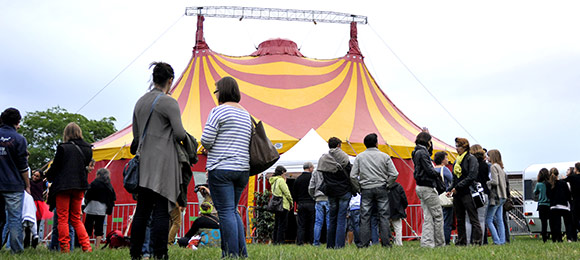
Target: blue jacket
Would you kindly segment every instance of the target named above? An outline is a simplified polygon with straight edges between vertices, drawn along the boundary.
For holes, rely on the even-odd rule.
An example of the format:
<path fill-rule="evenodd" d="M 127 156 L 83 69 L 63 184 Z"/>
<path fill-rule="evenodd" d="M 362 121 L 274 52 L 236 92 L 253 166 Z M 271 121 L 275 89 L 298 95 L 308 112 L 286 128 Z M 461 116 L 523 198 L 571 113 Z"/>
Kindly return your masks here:
<path fill-rule="evenodd" d="M 17 132 L 13 126 L 1 125 L 0 128 L 0 191 L 7 192 L 13 192 L 24 191 L 25 187 L 25 183 L 21 173 L 29 170 L 27 158 L 27 142 L 25 138 Z"/>

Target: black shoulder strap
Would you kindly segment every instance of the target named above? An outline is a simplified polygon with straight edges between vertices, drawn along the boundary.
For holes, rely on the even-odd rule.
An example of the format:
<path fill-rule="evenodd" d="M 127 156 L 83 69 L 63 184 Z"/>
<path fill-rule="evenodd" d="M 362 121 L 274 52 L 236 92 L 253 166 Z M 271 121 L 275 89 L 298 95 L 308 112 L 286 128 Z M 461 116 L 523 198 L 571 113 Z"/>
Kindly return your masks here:
<path fill-rule="evenodd" d="M 83 152 L 82 151 L 78 145 L 72 141 L 69 142 L 72 143 L 74 145 L 81 155 L 83 159 L 84 162 L 86 159 Z"/>

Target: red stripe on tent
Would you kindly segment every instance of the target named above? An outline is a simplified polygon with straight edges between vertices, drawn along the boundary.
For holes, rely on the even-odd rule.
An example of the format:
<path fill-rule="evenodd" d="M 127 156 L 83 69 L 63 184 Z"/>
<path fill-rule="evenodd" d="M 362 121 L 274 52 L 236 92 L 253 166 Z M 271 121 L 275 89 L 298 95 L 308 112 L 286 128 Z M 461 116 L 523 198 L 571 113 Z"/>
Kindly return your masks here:
<path fill-rule="evenodd" d="M 205 71 L 205 66 L 208 66 L 211 70 L 211 65 L 202 61 L 200 69 L 199 85 L 200 97 L 200 121 L 201 119 L 200 125 L 203 131 L 204 127 L 210 112 L 216 105 L 212 97 L 213 93 L 211 93 L 208 87 L 207 82 Z M 214 80 L 219 80 L 219 77 L 216 78 L 214 74 Z"/>
<path fill-rule="evenodd" d="M 97 148 L 100 146 L 107 144 L 116 140 L 121 137 L 125 136 L 127 134 L 132 132 L 132 125 L 129 125 L 123 129 L 99 141 L 94 143 L 93 144 L 94 147 Z M 131 144 L 126 144 L 129 145 Z"/>
<path fill-rule="evenodd" d="M 347 74 L 346 80 L 341 83 L 333 92 L 310 105 L 291 110 L 268 104 L 242 93 L 241 103 L 252 115 L 270 125 L 274 126 L 279 130 L 297 139 L 301 138 L 312 128 L 316 129 L 324 123 L 337 108 L 347 92 L 349 86 L 353 68 L 351 67 Z M 209 67 L 212 75 L 216 79 L 220 77 L 211 64 Z M 304 120 L 308 120 L 308 124 L 304 124 Z"/>
<path fill-rule="evenodd" d="M 328 77 L 333 78 L 337 77 L 343 70 L 347 64 L 347 62 L 344 63 L 332 72 L 322 75 L 270 75 L 252 74 L 238 71 L 229 67 L 216 59 L 216 63 L 226 72 L 234 78 L 260 86 L 267 86 L 274 89 L 300 89 L 320 84 L 328 81 Z M 276 83 L 276 85 L 272 85 L 272 83 Z"/>
<path fill-rule="evenodd" d="M 322 67 L 329 66 L 335 63 L 340 61 L 340 59 L 321 60 L 301 58 L 300 57 L 285 55 L 273 55 L 261 56 L 254 59 L 237 59 L 233 56 L 228 56 L 221 54 L 216 54 L 228 61 L 234 63 L 241 65 L 257 65 L 270 63 L 277 62 L 287 62 L 301 64 L 306 66 L 315 67 Z"/>
<path fill-rule="evenodd" d="M 352 132 L 349 138 L 349 141 L 360 142 L 362 143 L 366 135 L 372 133 L 376 133 L 379 138 L 379 143 L 384 143 L 383 137 L 381 136 L 372 119 L 367 106 L 367 103 L 364 92 L 364 87 L 362 83 L 362 76 L 360 66 L 355 62 L 358 74 L 357 81 L 357 97 L 355 115 L 356 115 Z"/>

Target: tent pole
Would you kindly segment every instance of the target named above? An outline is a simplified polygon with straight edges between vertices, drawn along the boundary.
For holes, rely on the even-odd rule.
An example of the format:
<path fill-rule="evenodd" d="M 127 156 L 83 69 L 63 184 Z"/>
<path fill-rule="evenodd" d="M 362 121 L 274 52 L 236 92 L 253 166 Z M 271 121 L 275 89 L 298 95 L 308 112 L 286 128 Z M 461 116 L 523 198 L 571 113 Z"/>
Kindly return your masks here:
<path fill-rule="evenodd" d="M 126 145 L 126 142 L 118 151 L 111 159 L 104 168 L 107 169 L 114 160 L 116 157 Z"/>

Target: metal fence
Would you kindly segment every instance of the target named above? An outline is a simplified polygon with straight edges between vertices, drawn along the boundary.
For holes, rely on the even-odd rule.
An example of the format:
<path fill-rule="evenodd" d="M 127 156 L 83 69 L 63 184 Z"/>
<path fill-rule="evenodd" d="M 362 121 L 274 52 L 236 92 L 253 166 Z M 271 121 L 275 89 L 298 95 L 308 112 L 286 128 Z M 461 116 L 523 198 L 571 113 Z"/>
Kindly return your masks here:
<path fill-rule="evenodd" d="M 119 230 L 125 233 L 129 223 L 134 213 L 136 206 L 135 202 L 130 204 L 116 204 L 113 210 L 113 213 L 105 218 L 104 229 L 105 236 L 109 232 L 115 230 Z M 177 235 L 178 237 L 182 237 L 189 229 L 197 217 L 199 217 L 200 213 L 199 207 L 201 203 L 195 202 L 189 202 L 183 215 L 182 216 L 182 224 Z M 53 219 L 49 219 L 42 222 L 39 235 L 42 239 L 42 241 L 48 244 L 52 236 L 53 224 Z M 249 216 L 248 207 L 244 205 L 238 205 L 238 210 L 243 222 L 247 227 L 249 224 Z M 249 237 L 249 229 L 247 233 Z"/>

